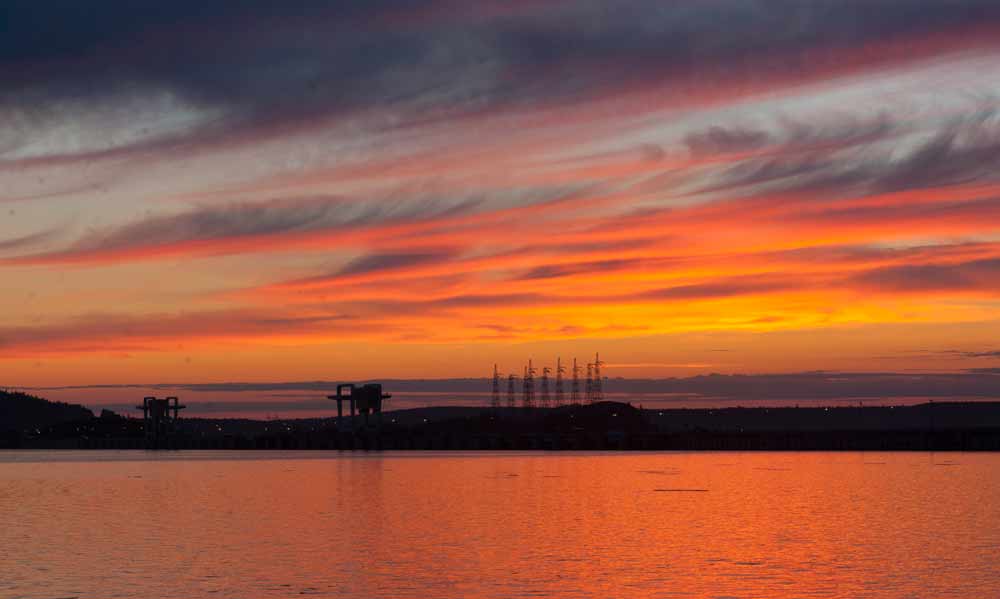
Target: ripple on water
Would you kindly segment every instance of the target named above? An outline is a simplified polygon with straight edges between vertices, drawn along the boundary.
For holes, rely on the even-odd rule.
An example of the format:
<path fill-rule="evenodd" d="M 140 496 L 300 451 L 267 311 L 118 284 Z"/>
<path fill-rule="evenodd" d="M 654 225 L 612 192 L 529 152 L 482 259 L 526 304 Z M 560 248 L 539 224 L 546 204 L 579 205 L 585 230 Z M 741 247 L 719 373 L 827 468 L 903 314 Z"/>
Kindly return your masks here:
<path fill-rule="evenodd" d="M 254 597 L 318 596 L 411 599 L 426 597 L 738 597 L 992 597 L 1000 582 L 995 556 L 1000 539 L 1000 497 L 1000 454 L 964 454 L 947 459 L 918 453 L 780 454 L 714 453 L 573 454 L 569 453 L 463 454 L 282 452 L 254 455 L 224 452 L 172 453 L 167 457 L 76 452 L 55 455 L 0 452 L 0 596 L 28 599 Z"/>

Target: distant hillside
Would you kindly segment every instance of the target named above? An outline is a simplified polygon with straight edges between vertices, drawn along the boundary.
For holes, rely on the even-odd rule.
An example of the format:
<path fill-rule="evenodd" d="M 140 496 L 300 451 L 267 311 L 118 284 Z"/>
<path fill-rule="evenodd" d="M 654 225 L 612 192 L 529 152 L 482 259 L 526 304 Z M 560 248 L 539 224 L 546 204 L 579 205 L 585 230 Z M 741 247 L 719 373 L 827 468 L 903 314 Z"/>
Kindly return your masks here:
<path fill-rule="evenodd" d="M 0 431 L 22 431 L 28 429 L 40 428 L 70 421 L 90 419 L 94 417 L 93 413 L 83 406 L 59 402 L 51 402 L 44 399 L 23 393 L 0 390 Z"/>

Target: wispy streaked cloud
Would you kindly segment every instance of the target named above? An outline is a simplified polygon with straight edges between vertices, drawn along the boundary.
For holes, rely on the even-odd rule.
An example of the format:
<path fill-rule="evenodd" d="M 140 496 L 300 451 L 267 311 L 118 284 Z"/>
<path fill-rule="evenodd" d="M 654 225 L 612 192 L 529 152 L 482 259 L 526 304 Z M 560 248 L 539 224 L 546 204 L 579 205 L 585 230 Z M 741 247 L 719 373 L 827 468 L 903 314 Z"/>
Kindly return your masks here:
<path fill-rule="evenodd" d="M 354 316 L 343 314 L 297 314 L 239 309 L 235 310 L 168 313 L 147 313 L 128 315 L 111 313 L 82 315 L 66 320 L 31 326 L 0 326 L 0 354 L 3 358 L 84 352 L 146 351 L 181 341 L 208 342 L 238 342 L 242 340 L 261 340 L 265 337 L 274 341 L 304 335 L 349 336 L 360 333 L 370 334 L 380 328 L 374 323 L 358 323 Z"/>
<path fill-rule="evenodd" d="M 926 291 L 949 292 L 972 290 L 994 295 L 1000 291 L 1000 258 L 994 258 L 953 264 L 936 264 L 902 265 L 872 269 L 855 277 L 854 281 L 870 289 L 888 292 L 915 292 Z"/>
<path fill-rule="evenodd" d="M 935 327 L 937 347 L 976 348 L 969 336 L 999 334 L 1000 186 L 1000 83 L 986 75 L 1000 65 L 1000 5 L 991 0 L 868 0 L 654 2 L 650 0 L 478 2 L 376 0 L 364 3 L 248 1 L 224 7 L 186 0 L 151 7 L 113 0 L 92 5 L 47 1 L 7 3 L 0 43 L 0 200 L 0 275 L 13 293 L 0 294 L 0 355 L 18 377 L 70 380 L 93 375 L 94 353 L 118 352 L 153 373 L 194 345 L 220 369 L 266 354 L 254 373 L 284 379 L 283 369 L 322 369 L 309 353 L 342 351 L 370 366 L 421 367 L 438 375 L 532 344 L 569 348 L 590 340 L 615 346 L 619 364 L 714 365 L 712 355 L 685 356 L 663 339 L 710 345 L 717 335 L 802 334 L 814 339 L 815 369 L 842 354 L 858 364 L 914 346 L 915 326 Z M 763 341 L 727 367 L 769 371 L 804 367 L 799 359 Z M 990 349 L 961 354 L 913 354 L 907 368 L 989 368 Z M 459 345 L 469 364 L 440 358 Z M 417 346 L 419 355 L 397 360 L 386 356 Z"/>
<path fill-rule="evenodd" d="M 29 250 L 50 240 L 58 236 L 62 231 L 62 229 L 52 229 L 28 234 L 17 237 L 6 239 L 0 239 L 0 252 L 22 251 Z"/>

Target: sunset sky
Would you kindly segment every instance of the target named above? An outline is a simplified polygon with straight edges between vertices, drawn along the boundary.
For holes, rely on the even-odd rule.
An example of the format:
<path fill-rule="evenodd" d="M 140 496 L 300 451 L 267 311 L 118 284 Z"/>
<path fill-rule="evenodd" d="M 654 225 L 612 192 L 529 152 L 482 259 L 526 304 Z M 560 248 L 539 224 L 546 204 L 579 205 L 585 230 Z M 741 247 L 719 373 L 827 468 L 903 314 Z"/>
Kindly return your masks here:
<path fill-rule="evenodd" d="M 12 0 L 0 8 L 0 387 L 193 382 L 475 377 L 519 370 L 530 356 L 538 365 L 601 353 L 608 376 L 659 377 L 720 373 L 859 372 L 959 372 L 1000 367 L 1000 3 L 995 0 L 705 0 L 597 2 L 590 0 L 175 2 Z"/>

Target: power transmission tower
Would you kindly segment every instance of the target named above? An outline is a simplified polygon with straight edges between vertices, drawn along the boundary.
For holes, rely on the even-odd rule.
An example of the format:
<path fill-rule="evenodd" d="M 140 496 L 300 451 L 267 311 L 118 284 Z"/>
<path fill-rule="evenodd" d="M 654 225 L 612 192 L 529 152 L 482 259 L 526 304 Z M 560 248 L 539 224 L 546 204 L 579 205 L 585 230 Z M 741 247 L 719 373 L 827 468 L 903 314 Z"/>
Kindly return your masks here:
<path fill-rule="evenodd" d="M 601 373 L 601 367 L 604 363 L 599 359 L 599 353 L 595 353 L 594 374 L 594 380 L 593 384 L 594 388 L 593 394 L 594 394 L 593 402 L 600 402 L 604 400 L 603 391 L 603 379 Z"/>
<path fill-rule="evenodd" d="M 532 361 L 530 359 L 528 365 L 524 368 L 523 389 L 523 407 L 528 408 L 534 408 L 534 378 L 535 370 L 532 365 Z"/>
<path fill-rule="evenodd" d="M 497 411 L 500 407 L 500 374 L 495 363 L 493 374 L 492 385 L 491 408 Z"/>
<path fill-rule="evenodd" d="M 585 390 L 585 396 L 587 404 L 592 404 L 594 401 L 593 369 L 593 363 L 587 363 Z"/>
<path fill-rule="evenodd" d="M 543 367 L 541 382 L 541 393 L 540 402 L 542 407 L 546 408 L 550 407 L 551 397 L 550 398 L 549 380 L 549 376 L 552 370 L 548 367 Z"/>
<path fill-rule="evenodd" d="M 555 406 L 558 407 L 562 406 L 564 402 L 564 396 L 563 373 L 565 372 L 565 368 L 561 364 L 561 358 L 557 358 L 557 363 L 555 385 Z"/>
<path fill-rule="evenodd" d="M 572 372 L 571 395 L 571 404 L 576 405 L 580 404 L 580 393 L 579 376 L 580 370 L 576 358 L 574 358 Z"/>
<path fill-rule="evenodd" d="M 507 408 L 511 409 L 515 408 L 516 404 L 516 375 L 510 374 L 507 380 L 508 383 L 507 388 Z"/>

